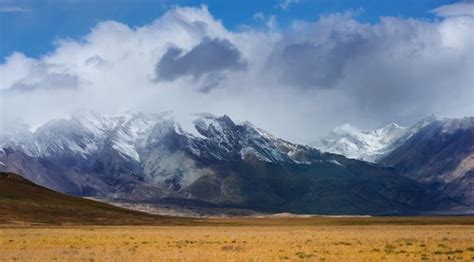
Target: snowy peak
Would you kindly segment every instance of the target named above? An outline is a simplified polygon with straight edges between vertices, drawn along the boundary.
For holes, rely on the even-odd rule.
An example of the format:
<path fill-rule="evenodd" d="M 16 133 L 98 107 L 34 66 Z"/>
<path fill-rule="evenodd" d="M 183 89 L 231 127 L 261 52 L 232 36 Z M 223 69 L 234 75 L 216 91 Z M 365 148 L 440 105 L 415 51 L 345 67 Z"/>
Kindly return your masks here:
<path fill-rule="evenodd" d="M 228 115 L 218 116 L 207 114 L 199 114 L 193 122 L 195 128 L 200 135 L 196 136 L 183 130 L 170 114 L 150 114 L 129 112 L 121 115 L 107 115 L 89 111 L 82 111 L 72 115 L 70 119 L 59 119 L 50 121 L 41 126 L 34 132 L 21 133 L 17 132 L 9 136 L 3 135 L 0 141 L 0 147 L 14 147 L 33 157 L 80 157 L 86 159 L 97 156 L 103 153 L 117 153 L 123 158 L 130 161 L 141 162 L 141 154 L 150 153 L 155 147 L 166 146 L 178 147 L 198 157 L 205 156 L 209 158 L 220 160 L 237 160 L 255 158 L 262 161 L 284 163 L 291 162 L 295 163 L 308 162 L 306 157 L 301 156 L 316 155 L 317 150 L 309 147 L 293 144 L 287 141 L 277 138 L 247 122 L 235 123 Z"/>
<path fill-rule="evenodd" d="M 116 121 L 108 133 L 109 133 L 107 140 L 111 143 L 111 147 L 118 152 L 124 157 L 127 157 L 135 161 L 140 162 L 140 157 L 138 151 L 138 147 L 143 147 L 147 138 L 155 125 L 163 120 L 163 116 L 154 114 L 136 113 L 128 113 L 121 116 L 111 117 Z"/>
<path fill-rule="evenodd" d="M 119 120 L 119 117 L 112 117 L 101 114 L 96 112 L 90 111 L 80 111 L 75 113 L 71 117 L 71 121 L 81 127 L 85 130 L 97 136 L 103 135 L 103 133 L 107 131 L 112 129 L 116 125 Z"/>
<path fill-rule="evenodd" d="M 276 145 L 271 142 L 267 137 L 262 135 L 253 125 L 246 122 L 237 124 L 226 115 L 219 117 L 207 114 L 205 114 L 196 119 L 194 123 L 196 129 L 201 135 L 205 137 L 205 140 L 214 151 L 217 147 L 225 151 L 219 155 L 222 158 L 232 157 L 234 158 L 245 159 L 249 157 L 254 157 L 263 161 L 270 162 L 291 161 L 285 153 L 277 149 Z"/>
<path fill-rule="evenodd" d="M 24 146 L 24 147 L 29 155 L 38 156 L 47 156 L 58 155 L 67 156 L 77 154 L 84 156 L 92 152 L 97 149 L 96 141 L 94 134 L 85 129 L 81 126 L 74 122 L 62 119 L 61 119 L 51 121 L 40 127 L 33 133 L 32 142 Z"/>
<path fill-rule="evenodd" d="M 367 161 L 374 162 L 391 152 L 421 130 L 427 127 L 436 128 L 440 128 L 445 133 L 449 133 L 459 129 L 474 128 L 474 117 L 467 117 L 460 119 L 444 119 L 432 115 L 423 119 L 409 127 L 403 127 L 393 123 L 381 128 L 372 130 L 363 130 L 355 127 L 349 124 L 345 124 L 335 128 L 329 135 L 317 142 L 315 146 L 323 151 L 345 155 L 346 157 L 353 158 L 362 159 Z"/>
<path fill-rule="evenodd" d="M 208 114 L 201 114 L 198 118 L 193 121 L 193 123 L 197 131 L 203 136 L 209 139 L 214 140 L 220 145 L 224 147 L 229 151 L 233 150 L 238 146 L 239 140 L 239 129 L 233 121 L 226 115 L 219 117 Z"/>
<path fill-rule="evenodd" d="M 324 151 L 333 153 L 342 154 L 350 158 L 356 158 L 363 159 L 367 161 L 373 161 L 378 157 L 387 152 L 392 144 L 403 136 L 405 135 L 407 128 L 393 123 L 384 127 L 373 130 L 363 130 L 355 127 L 349 124 L 345 124 L 334 129 L 331 133 L 316 144 L 316 147 Z"/>
<path fill-rule="evenodd" d="M 161 119 L 155 123 L 141 146 L 142 147 L 148 147 L 153 146 L 160 143 L 164 140 L 170 135 L 180 135 L 192 137 L 192 135 L 187 133 L 181 128 L 180 124 L 175 121 L 175 120 L 171 118 Z"/>
<path fill-rule="evenodd" d="M 0 139 L 0 147 L 13 147 L 21 150 L 29 156 L 38 157 L 47 157 L 51 156 L 68 157 L 78 156 L 85 158 L 109 147 L 116 151 L 124 157 L 138 161 L 139 157 L 136 148 L 137 143 L 143 140 L 158 120 L 161 119 L 159 115 L 139 113 L 129 113 L 122 115 L 106 115 L 91 111 L 80 111 L 73 114 L 70 119 L 60 119 L 52 120 L 42 125 L 34 132 L 29 134 L 24 132 L 20 134 L 17 130 L 15 135 L 2 135 Z M 7 134 L 12 132 L 6 131 Z"/>

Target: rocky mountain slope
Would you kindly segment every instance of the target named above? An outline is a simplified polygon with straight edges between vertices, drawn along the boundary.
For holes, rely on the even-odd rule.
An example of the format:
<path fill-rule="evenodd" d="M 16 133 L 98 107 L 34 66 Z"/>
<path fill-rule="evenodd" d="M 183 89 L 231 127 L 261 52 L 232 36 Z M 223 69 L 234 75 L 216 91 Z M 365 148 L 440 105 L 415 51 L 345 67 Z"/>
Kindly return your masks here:
<path fill-rule="evenodd" d="M 468 117 L 460 119 L 447 119 L 443 120 L 439 119 L 431 122 L 420 129 L 402 144 L 379 160 L 379 163 L 388 166 L 393 166 L 401 173 L 418 181 L 429 184 L 435 184 L 440 188 L 442 192 L 467 204 L 474 207 L 474 117 Z"/>
<path fill-rule="evenodd" d="M 151 203 L 165 199 L 177 199 L 208 203 L 222 207 L 255 209 L 260 211 L 331 214 L 372 214 L 417 212 L 434 208 L 447 199 L 438 199 L 432 189 L 408 178 L 398 176 L 392 168 L 385 168 L 339 155 L 321 152 L 311 147 L 292 143 L 278 138 L 246 122 L 237 124 L 227 116 L 200 115 L 193 121 L 197 134 L 186 132 L 171 116 L 164 115 L 133 113 L 117 116 L 108 116 L 91 112 L 74 114 L 70 119 L 53 120 L 40 127 L 34 132 L 23 129 L 2 132 L 0 139 L 0 169 L 19 172 L 31 180 L 49 188 L 72 194 L 146 203 Z"/>

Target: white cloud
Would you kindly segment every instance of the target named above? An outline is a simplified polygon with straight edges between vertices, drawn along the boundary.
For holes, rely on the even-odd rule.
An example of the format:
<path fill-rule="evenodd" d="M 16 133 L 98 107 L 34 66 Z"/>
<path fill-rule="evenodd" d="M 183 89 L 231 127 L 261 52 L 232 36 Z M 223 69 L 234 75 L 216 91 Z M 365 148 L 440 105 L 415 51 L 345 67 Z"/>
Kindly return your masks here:
<path fill-rule="evenodd" d="M 254 19 L 258 21 L 265 20 L 265 16 L 262 12 L 258 12 L 254 14 L 253 17 Z"/>
<path fill-rule="evenodd" d="M 300 0 L 281 0 L 277 5 L 277 7 L 281 9 L 282 10 L 288 10 L 290 6 L 296 4 L 300 2 Z"/>
<path fill-rule="evenodd" d="M 470 2 L 461 2 L 459 3 L 458 3 L 447 5 L 442 6 L 432 10 L 431 12 L 441 17 L 460 16 L 474 16 L 474 3 Z"/>
<path fill-rule="evenodd" d="M 405 125 L 432 113 L 445 116 L 474 115 L 472 100 L 474 96 L 474 18 L 467 16 L 450 16 L 434 21 L 383 17 L 377 24 L 365 24 L 358 21 L 349 13 L 327 15 L 316 21 L 298 22 L 287 30 L 273 26 L 267 30 L 247 28 L 236 32 L 227 29 L 203 7 L 199 8 L 178 8 L 171 10 L 150 24 L 136 28 L 112 21 L 101 22 L 79 40 L 62 40 L 57 42 L 55 50 L 37 59 L 29 58 L 18 52 L 8 57 L 0 67 L 0 116 L 4 126 L 8 120 L 20 118 L 36 125 L 53 117 L 61 117 L 81 108 L 88 108 L 108 113 L 130 110 L 138 110 L 159 112 L 173 110 L 178 118 L 185 118 L 195 112 L 208 112 L 216 114 L 227 114 L 238 120 L 248 120 L 280 136 L 298 141 L 310 141 L 337 125 L 348 122 L 364 127 L 374 127 L 395 121 Z M 210 48 L 198 53 L 200 62 L 180 73 L 157 80 L 155 68 L 170 47 L 182 50 L 176 58 L 182 62 L 185 55 L 193 52 L 206 39 L 224 39 L 232 51 L 225 53 L 242 59 L 246 66 L 235 70 L 221 70 L 217 76 L 204 77 L 208 70 L 204 68 L 194 68 L 209 59 L 217 59 Z M 215 86 L 204 93 L 200 91 L 203 85 Z M 201 77 L 191 77 L 198 72 Z"/>
<path fill-rule="evenodd" d="M 0 8 L 0 13 L 18 13 L 31 12 L 31 9 L 15 6 L 3 6 L 1 7 Z"/>

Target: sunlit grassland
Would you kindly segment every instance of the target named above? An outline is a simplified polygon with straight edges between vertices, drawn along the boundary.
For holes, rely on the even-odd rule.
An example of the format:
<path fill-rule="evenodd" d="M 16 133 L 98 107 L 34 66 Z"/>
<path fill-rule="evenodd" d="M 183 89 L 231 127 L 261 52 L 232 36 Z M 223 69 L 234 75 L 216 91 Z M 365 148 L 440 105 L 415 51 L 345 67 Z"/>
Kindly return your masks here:
<path fill-rule="evenodd" d="M 140 261 L 187 260 L 210 261 L 248 261 L 303 260 L 328 261 L 337 260 L 342 261 L 373 260 L 385 259 L 389 261 L 410 260 L 416 261 L 425 260 L 458 260 L 469 261 L 474 260 L 474 226 L 467 225 L 315 225 L 300 223 L 274 222 L 260 219 L 254 224 L 248 222 L 239 224 L 233 223 L 205 223 L 195 226 L 129 226 L 117 227 L 99 226 L 27 227 L 0 227 L 0 260 L 39 261 L 64 260 L 108 261 L 113 260 Z"/>

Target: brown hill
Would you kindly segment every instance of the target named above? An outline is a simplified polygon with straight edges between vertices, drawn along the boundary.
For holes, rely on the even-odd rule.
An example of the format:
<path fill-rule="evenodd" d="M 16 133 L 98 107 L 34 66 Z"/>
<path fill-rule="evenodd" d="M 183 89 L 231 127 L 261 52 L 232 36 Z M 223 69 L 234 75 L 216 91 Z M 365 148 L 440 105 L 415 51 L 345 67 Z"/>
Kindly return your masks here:
<path fill-rule="evenodd" d="M 191 219 L 160 216 L 134 211 L 91 200 L 81 198 L 67 195 L 42 187 L 14 173 L 0 172 L 0 224 L 16 224 L 20 225 L 29 224 L 74 224 L 115 225 L 161 225 L 186 224 L 193 223 Z"/>

